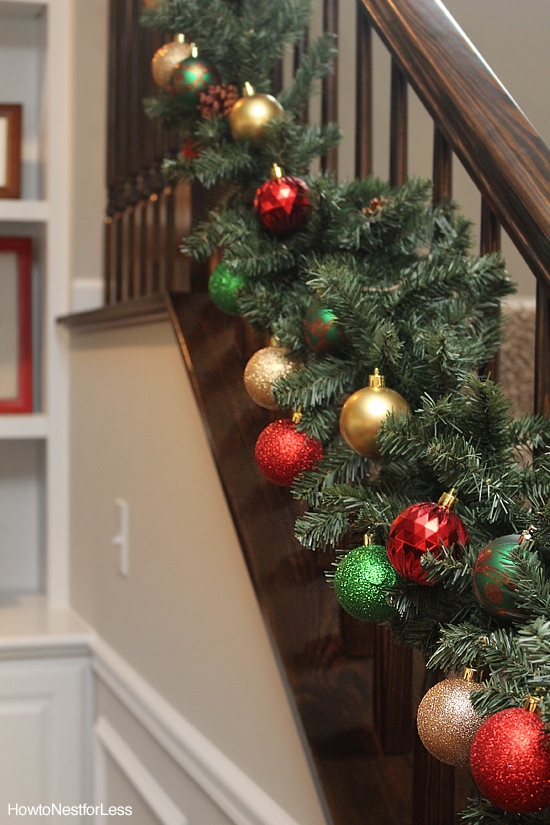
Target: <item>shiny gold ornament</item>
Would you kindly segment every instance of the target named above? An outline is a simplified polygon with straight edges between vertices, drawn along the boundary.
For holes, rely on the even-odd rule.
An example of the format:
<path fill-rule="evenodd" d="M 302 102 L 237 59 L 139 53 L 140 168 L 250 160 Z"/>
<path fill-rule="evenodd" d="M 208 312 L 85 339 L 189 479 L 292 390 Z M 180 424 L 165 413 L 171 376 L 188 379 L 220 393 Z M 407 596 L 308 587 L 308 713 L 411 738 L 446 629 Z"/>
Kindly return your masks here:
<path fill-rule="evenodd" d="M 265 127 L 271 119 L 282 119 L 284 115 L 284 110 L 280 103 L 273 96 L 268 94 L 256 93 L 251 84 L 246 83 L 243 92 L 243 96 L 234 105 L 229 116 L 230 128 L 233 139 L 237 141 L 247 141 L 255 148 L 261 147 L 265 141 Z"/>
<path fill-rule="evenodd" d="M 411 411 L 408 404 L 399 393 L 386 387 L 384 378 L 376 368 L 374 374 L 369 376 L 369 386 L 356 391 L 348 398 L 342 408 L 339 421 L 341 435 L 344 440 L 354 451 L 363 456 L 375 459 L 380 457 L 377 441 L 380 428 L 388 413 L 392 412 L 396 414 L 408 415 Z"/>
<path fill-rule="evenodd" d="M 162 1 L 163 0 L 143 0 L 143 6 L 150 9 L 157 10 L 159 6 Z"/>
<path fill-rule="evenodd" d="M 288 375 L 296 369 L 298 363 L 288 357 L 289 349 L 275 346 L 269 346 L 259 350 L 249 359 L 244 372 L 244 383 L 246 391 L 252 400 L 261 407 L 273 410 L 280 409 L 272 391 L 274 382 L 279 378 Z"/>
<path fill-rule="evenodd" d="M 172 72 L 176 65 L 191 55 L 192 51 L 192 44 L 185 42 L 185 35 L 181 34 L 177 34 L 172 41 L 160 47 L 152 58 L 151 67 L 153 78 L 156 84 L 160 87 L 166 89 Z"/>
<path fill-rule="evenodd" d="M 445 679 L 432 687 L 425 695 L 419 705 L 417 715 L 417 725 L 419 736 L 426 750 L 439 761 L 456 766 L 464 766 L 468 764 L 471 745 L 476 734 L 484 719 L 476 713 L 471 701 L 471 692 L 482 687 L 475 679 L 475 671 L 466 667 L 462 677 Z"/>

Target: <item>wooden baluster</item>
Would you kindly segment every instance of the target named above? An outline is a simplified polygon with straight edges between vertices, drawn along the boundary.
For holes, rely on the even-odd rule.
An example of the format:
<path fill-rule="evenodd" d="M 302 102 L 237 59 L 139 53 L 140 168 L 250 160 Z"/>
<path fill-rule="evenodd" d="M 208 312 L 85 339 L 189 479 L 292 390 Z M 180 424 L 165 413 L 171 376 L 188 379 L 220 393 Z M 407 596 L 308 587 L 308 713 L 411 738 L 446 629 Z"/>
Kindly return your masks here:
<path fill-rule="evenodd" d="M 480 254 L 483 255 L 499 252 L 501 248 L 501 231 L 500 224 L 491 209 L 486 200 L 482 197 L 481 204 L 480 237 Z M 483 369 L 483 374 L 488 375 L 495 382 L 499 381 L 500 371 L 500 356 L 497 352 Z"/>
<path fill-rule="evenodd" d="M 535 362 L 535 375 L 534 398 L 535 412 L 550 416 L 550 361 L 548 354 L 550 347 L 550 293 L 542 281 L 537 282 L 536 302 Z"/>
<path fill-rule="evenodd" d="M 333 70 L 323 81 L 321 120 L 323 125 L 333 122 L 338 122 L 338 61 L 336 56 L 334 61 Z M 338 0 L 323 0 L 323 31 L 338 36 Z M 331 171 L 336 177 L 338 169 L 338 153 L 336 147 L 321 158 L 321 168 L 325 171 Z"/>
<path fill-rule="evenodd" d="M 434 130 L 433 159 L 433 200 L 434 204 L 450 200 L 452 196 L 452 151 L 449 143 L 436 124 Z"/>
<path fill-rule="evenodd" d="M 411 749 L 412 741 L 411 683 L 412 675 L 412 649 L 398 645 L 390 631 L 382 627 L 377 627 L 374 649 L 374 691 L 375 723 L 379 740 L 384 752 L 390 754 L 404 753 Z M 392 66 L 391 93 L 390 157 L 390 181 L 394 186 L 404 183 L 407 178 L 407 84 L 401 71 L 393 61 Z"/>
<path fill-rule="evenodd" d="M 390 137 L 390 183 L 395 186 L 404 184 L 408 177 L 408 106 L 407 83 L 405 76 L 396 61 L 392 58 L 391 75 Z"/>
<path fill-rule="evenodd" d="M 363 6 L 358 2 L 356 15 L 357 35 L 356 94 L 356 123 L 355 146 L 355 173 L 358 178 L 364 178 L 372 174 L 373 162 L 372 115 L 372 28 Z"/>

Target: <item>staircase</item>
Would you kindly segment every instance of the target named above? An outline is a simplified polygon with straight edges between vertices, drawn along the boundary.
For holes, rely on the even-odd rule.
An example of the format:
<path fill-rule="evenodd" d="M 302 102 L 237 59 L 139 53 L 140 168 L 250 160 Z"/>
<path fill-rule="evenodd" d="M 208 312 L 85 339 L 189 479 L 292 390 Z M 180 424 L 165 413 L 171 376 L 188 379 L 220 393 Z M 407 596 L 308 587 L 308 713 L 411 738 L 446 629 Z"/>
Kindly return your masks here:
<path fill-rule="evenodd" d="M 244 390 L 241 374 L 250 355 L 262 344 L 239 319 L 223 315 L 212 305 L 206 290 L 208 268 L 186 262 L 177 251 L 179 239 L 207 206 L 210 194 L 181 185 L 170 187 L 162 176 L 161 163 L 180 149 L 171 136 L 161 134 L 144 116 L 139 102 L 153 91 L 147 65 L 160 42 L 159 35 L 140 27 L 135 2 L 111 0 L 111 79 L 105 295 L 105 308 L 64 319 L 73 330 L 115 325 L 171 317 L 202 414 L 219 474 L 257 597 L 274 647 L 326 810 L 328 822 L 338 825 L 378 823 L 452 825 L 470 789 L 468 775 L 435 761 L 421 746 L 413 730 L 414 711 L 421 693 L 428 685 L 422 661 L 397 646 L 386 630 L 360 625 L 340 610 L 323 578 L 332 558 L 302 550 L 294 538 L 294 522 L 300 506 L 288 493 L 258 478 L 253 457 L 255 440 L 271 415 L 252 403 Z M 530 392 L 535 410 L 550 413 L 550 363 L 546 357 L 550 338 L 550 151 L 438 0 L 361 0 L 356 7 L 357 36 L 355 174 L 364 178 L 373 167 L 373 32 L 382 39 L 391 57 L 389 180 L 396 185 L 407 180 L 409 88 L 419 97 L 433 123 L 433 185 L 435 202 L 453 195 L 453 164 L 460 162 L 479 191 L 481 218 L 479 233 L 481 254 L 500 249 L 501 226 L 522 255 L 537 281 L 536 310 L 523 310 L 522 327 L 528 332 L 534 315 L 534 334 L 526 334 L 526 349 L 534 343 L 533 389 L 521 385 L 514 402 L 521 406 Z M 323 90 L 322 119 L 336 120 L 338 85 L 333 77 Z M 517 368 L 510 363 L 518 347 L 503 356 L 502 375 L 508 385 L 517 389 Z M 324 0 L 324 27 L 338 30 L 338 0 Z M 333 152 L 322 164 L 337 174 L 339 157 Z M 131 54 L 122 48 L 128 36 L 134 44 Z"/>

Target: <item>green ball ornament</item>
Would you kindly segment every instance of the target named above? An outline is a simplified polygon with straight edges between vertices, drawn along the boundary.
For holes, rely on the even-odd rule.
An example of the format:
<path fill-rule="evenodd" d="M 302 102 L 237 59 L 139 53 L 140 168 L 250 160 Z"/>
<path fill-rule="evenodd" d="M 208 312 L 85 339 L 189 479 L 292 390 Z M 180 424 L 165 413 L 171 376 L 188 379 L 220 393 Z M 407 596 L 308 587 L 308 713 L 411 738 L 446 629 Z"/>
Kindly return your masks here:
<path fill-rule="evenodd" d="M 522 540 L 522 535 L 513 534 L 494 539 L 480 552 L 474 566 L 472 577 L 472 587 L 477 600 L 487 613 L 496 618 L 509 619 L 519 615 L 520 611 L 515 596 L 514 572 L 515 568 L 512 553 L 518 546 Z"/>
<path fill-rule="evenodd" d="M 342 348 L 345 342 L 345 336 L 333 311 L 323 305 L 318 301 L 314 301 L 307 310 L 303 323 L 304 337 L 310 349 L 314 352 L 320 354 L 337 354 Z"/>
<path fill-rule="evenodd" d="M 217 86 L 220 82 L 220 77 L 216 69 L 198 56 L 193 55 L 177 63 L 169 77 L 166 87 L 168 92 L 177 97 L 183 108 L 190 111 L 195 111 L 199 103 L 200 93 L 206 91 L 208 86 Z"/>
<path fill-rule="evenodd" d="M 224 312 L 231 315 L 239 315 L 238 300 L 238 296 L 246 284 L 246 280 L 244 276 L 231 270 L 226 264 L 222 262 L 216 266 L 209 279 L 208 288 L 210 296 L 215 305 Z"/>
<path fill-rule="evenodd" d="M 397 583 L 397 575 L 387 556 L 385 547 L 371 544 L 366 545 L 350 550 L 338 564 L 334 579 L 334 586 L 337 599 L 344 610 L 355 618 L 367 622 L 380 622 L 388 619 L 395 613 L 394 609 L 387 601 L 387 592 Z"/>

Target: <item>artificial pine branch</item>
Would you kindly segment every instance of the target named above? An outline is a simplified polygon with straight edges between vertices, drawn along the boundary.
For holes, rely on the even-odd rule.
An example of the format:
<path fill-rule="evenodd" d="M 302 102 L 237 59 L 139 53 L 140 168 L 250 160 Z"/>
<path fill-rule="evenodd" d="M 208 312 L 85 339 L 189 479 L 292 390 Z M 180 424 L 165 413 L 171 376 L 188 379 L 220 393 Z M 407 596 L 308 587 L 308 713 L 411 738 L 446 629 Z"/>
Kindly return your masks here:
<path fill-rule="evenodd" d="M 272 391 L 282 409 L 303 410 L 298 429 L 323 442 L 324 454 L 316 466 L 296 476 L 290 491 L 306 508 L 294 527 L 304 551 L 334 549 L 342 557 L 368 533 L 383 545 L 393 522 L 409 505 L 437 501 L 443 491 L 458 487 L 457 512 L 470 534 L 468 544 L 424 554 L 421 567 L 427 583 L 400 580 L 386 595 L 396 612 L 387 623 L 401 641 L 428 657 L 428 667 L 453 673 L 473 664 L 485 674 L 483 687 L 471 696 L 479 714 L 521 705 L 529 691 L 539 695 L 541 719 L 550 727 L 550 421 L 538 415 L 513 419 L 508 401 L 498 385 L 480 374 L 498 350 L 503 337 L 501 303 L 514 290 L 500 255 L 471 256 L 471 227 L 453 203 L 433 204 L 430 182 L 415 178 L 396 188 L 376 178 L 338 183 L 330 174 L 310 174 L 312 161 L 337 145 L 341 136 L 337 123 L 320 129 L 303 122 L 309 99 L 330 71 L 335 52 L 332 39 L 324 36 L 310 45 L 290 85 L 278 95 L 286 116 L 265 126 L 261 147 L 233 140 L 225 112 L 185 111 L 176 97 L 162 91 L 145 105 L 150 115 L 192 143 L 194 157 L 183 156 L 165 161 L 165 175 L 220 190 L 218 204 L 183 242 L 182 251 L 196 260 L 223 255 L 223 263 L 247 283 L 236 298 L 240 313 L 255 328 L 274 337 L 302 365 L 273 384 Z M 309 20 L 310 0 L 165 0 L 157 11 L 144 13 L 144 23 L 195 40 L 203 57 L 216 65 L 224 84 L 252 83 L 258 92 L 271 92 L 274 66 L 288 48 L 300 41 Z M 410 405 L 411 415 L 387 415 L 378 434 L 379 457 L 359 456 L 343 439 L 338 428 L 341 408 L 350 394 L 365 386 L 375 368 Z M 306 182 L 312 206 L 307 221 L 292 232 L 277 237 L 262 225 L 253 207 L 254 192 L 268 180 L 273 162 Z M 528 530 L 529 537 L 510 550 L 509 583 L 517 609 L 503 621 L 490 615 L 473 591 L 472 579 L 479 553 L 494 539 Z M 304 333 L 304 316 L 315 301 L 334 314 L 342 342 L 335 352 L 314 352 Z M 548 822 L 548 812 L 518 816 L 504 812 L 480 797 L 471 799 L 461 819 L 474 825 Z"/>

